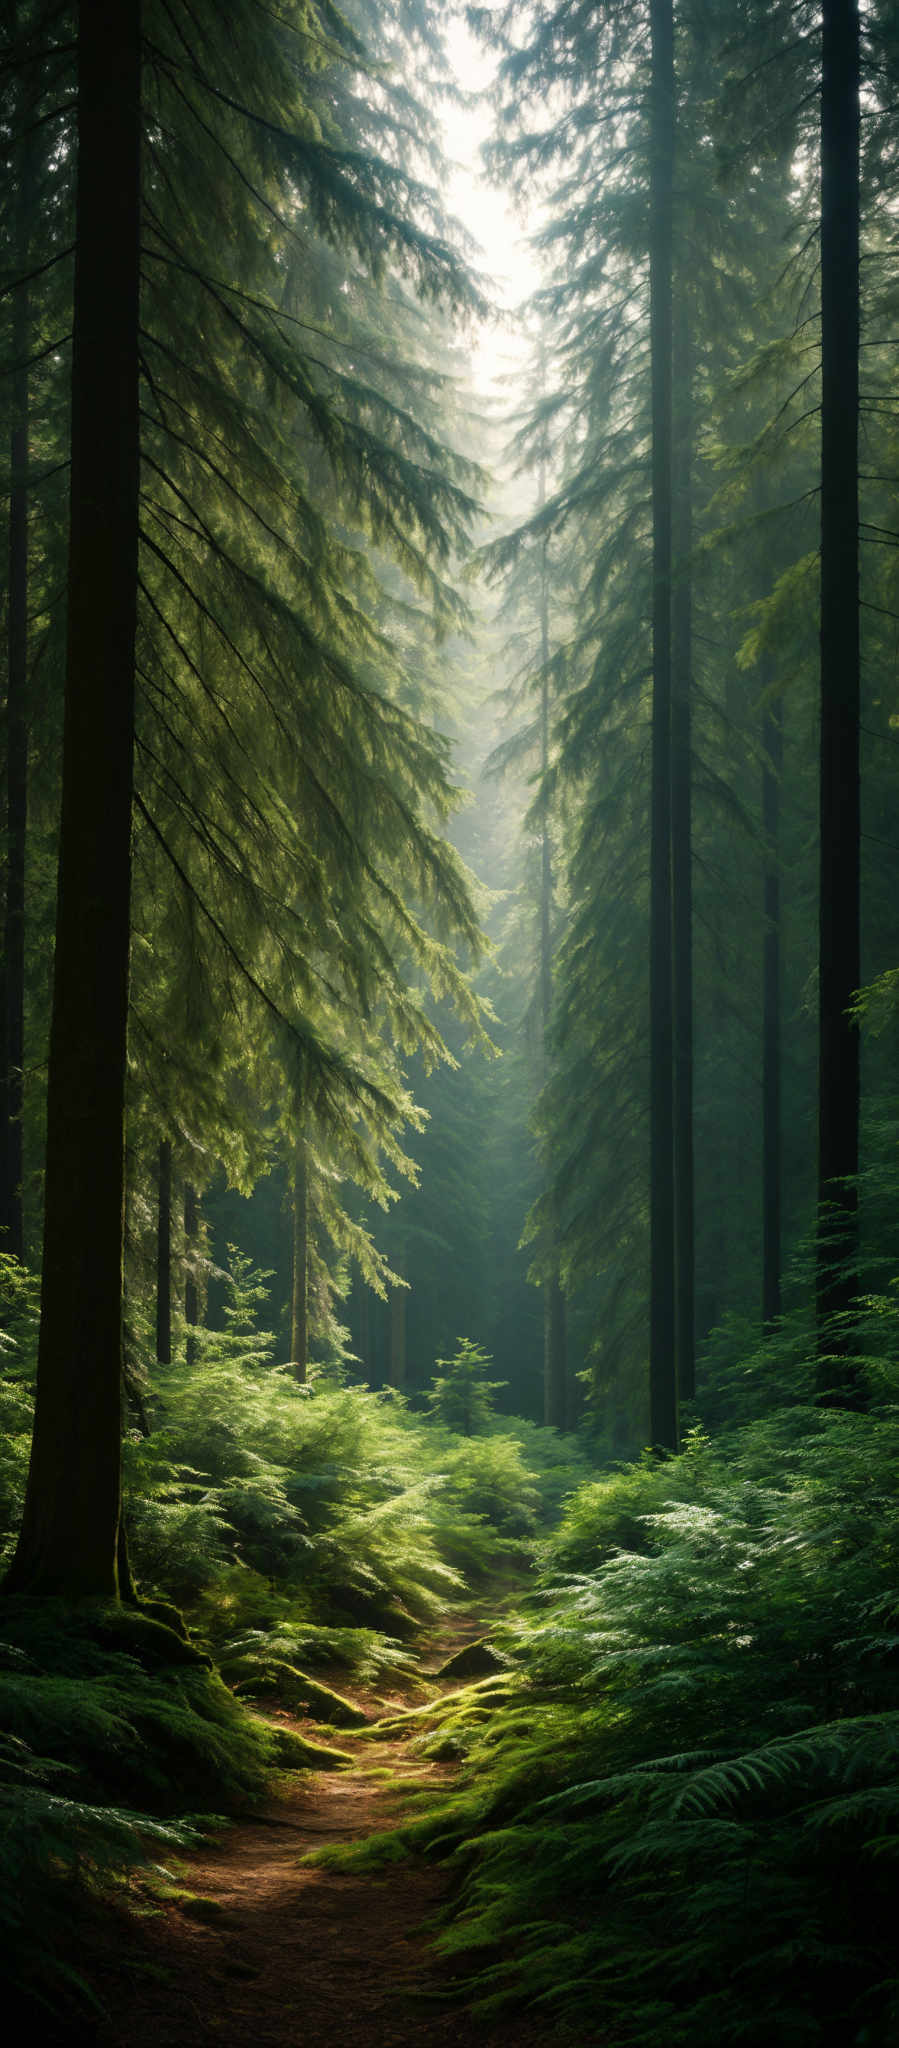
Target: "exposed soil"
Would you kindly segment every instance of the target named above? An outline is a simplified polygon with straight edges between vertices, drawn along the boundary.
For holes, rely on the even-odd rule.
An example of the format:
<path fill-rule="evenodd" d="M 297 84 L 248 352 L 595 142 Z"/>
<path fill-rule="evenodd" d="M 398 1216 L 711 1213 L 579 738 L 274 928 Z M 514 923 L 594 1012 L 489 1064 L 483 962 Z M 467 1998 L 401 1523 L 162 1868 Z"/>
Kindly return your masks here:
<path fill-rule="evenodd" d="M 522 2013 L 491 2023 L 473 2018 L 458 1997 L 459 1974 L 436 1952 L 426 1924 L 451 1893 L 453 1879 L 447 1868 L 415 1857 L 380 1872 L 360 1874 L 300 1866 L 305 1852 L 395 1826 L 411 1802 L 395 1779 L 411 1787 L 447 1781 L 453 1767 L 413 1755 L 404 1741 L 327 1730 L 324 1737 L 354 1756 L 353 1768 L 336 1773 L 301 1774 L 265 1811 L 228 1829 L 217 1844 L 179 1862 L 178 1882 L 188 1896 L 124 1930 L 87 1969 L 107 2016 L 90 2030 L 98 2048 L 336 2048 L 531 2048 L 559 2038 L 549 2020 Z M 472 1613 L 429 1647 L 431 1668 L 483 1631 L 483 1617 Z M 291 1724 L 320 1738 L 323 1732 L 300 1720 Z M 570 2048 L 593 2048 L 585 2037 Z"/>

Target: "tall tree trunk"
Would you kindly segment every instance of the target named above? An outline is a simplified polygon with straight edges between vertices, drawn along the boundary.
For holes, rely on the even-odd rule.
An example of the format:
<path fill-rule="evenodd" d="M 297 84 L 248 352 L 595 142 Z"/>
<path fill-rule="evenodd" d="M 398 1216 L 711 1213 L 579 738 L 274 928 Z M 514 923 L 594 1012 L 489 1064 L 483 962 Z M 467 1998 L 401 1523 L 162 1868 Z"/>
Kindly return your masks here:
<path fill-rule="evenodd" d="M 7 618 L 8 658 L 6 736 L 6 821 L 7 865 L 3 969 L 2 1064 L 0 1070 L 0 1228 L 4 1233 L 0 1247 L 21 1260 L 24 1254 L 23 1179 L 25 899 L 28 749 L 27 741 L 28 449 L 30 310 L 28 285 L 20 283 L 13 293 L 13 328 L 12 421 L 10 437 L 9 565 Z M 34 200 L 34 141 L 27 131 L 28 107 L 22 95 L 23 134 L 17 150 L 14 240 L 17 272 L 23 279 L 28 270 Z"/>
<path fill-rule="evenodd" d="M 762 1080 L 763 1164 L 763 1322 L 771 1328 L 781 1313 L 781 1037 L 780 1014 L 780 789 L 783 759 L 783 731 L 782 708 L 779 703 L 766 710 L 763 729 L 762 819 L 765 849 L 763 969 L 763 1071 Z"/>
<path fill-rule="evenodd" d="M 308 1362 L 308 1165 L 305 1140 L 301 1134 L 295 1148 L 293 1204 L 293 1266 L 291 1320 L 291 1357 L 294 1376 L 301 1384 L 306 1382 Z"/>
<path fill-rule="evenodd" d="M 34 1434 L 22 1529 L 8 1584 L 16 1589 L 78 1597 L 116 1595 L 120 1509 L 124 1128 L 129 947 L 139 460 L 138 403 L 138 302 L 140 121 L 140 12 L 138 0 L 81 0 L 78 30 L 78 154 L 72 386 L 72 459 L 63 789 L 49 1079 L 42 1309 Z"/>
<path fill-rule="evenodd" d="M 167 1138 L 160 1142 L 158 1154 L 158 1195 L 156 1285 L 156 1358 L 158 1363 L 169 1365 L 172 1357 L 171 1336 L 171 1211 L 172 1189 L 172 1145 Z"/>
<path fill-rule="evenodd" d="M 549 809 L 545 793 L 545 781 L 549 764 L 549 668 L 550 650 L 547 541 L 541 543 L 539 606 L 542 674 L 540 704 L 540 761 L 544 790 L 541 821 L 541 865 L 539 979 L 542 1082 L 545 1087 L 549 1071 L 548 1043 L 552 1008 L 553 978 L 552 915 L 553 899 L 553 875 Z M 567 1419 L 567 1348 L 566 1307 L 558 1272 L 558 1235 L 555 1214 L 551 1213 L 546 1227 L 550 1270 L 543 1289 L 544 1424 L 564 1430 Z M 545 466 L 541 461 L 538 502 L 543 505 L 546 493 Z"/>
<path fill-rule="evenodd" d="M 654 1448 L 675 1450 L 679 1444 L 675 1340 L 675 1275 L 671 834 L 672 321 L 672 238 L 675 105 L 672 0 L 650 0 L 651 55 L 650 300 L 652 405 L 653 665 L 650 899 L 650 1437 Z"/>
<path fill-rule="evenodd" d="M 403 1285 L 389 1290 L 389 1342 L 388 1379 L 391 1386 L 401 1391 L 405 1389 L 407 1373 L 406 1320 L 407 1289 Z M 402 1261 L 398 1258 L 394 1263 L 398 1275 L 402 1276 Z"/>
<path fill-rule="evenodd" d="M 567 1326 L 565 1297 L 559 1281 L 558 1274 L 554 1272 L 543 1288 L 544 1324 L 544 1424 L 563 1430 L 569 1426 L 567 1378 Z"/>
<path fill-rule="evenodd" d="M 859 289 L 859 21 L 857 0 L 824 0 L 821 108 L 822 439 L 821 476 L 821 676 L 818 1165 L 819 1227 L 817 1294 L 821 1390 L 846 1399 L 858 1398 L 857 1370 L 848 1359 L 848 1336 L 831 1318 L 851 1308 L 856 1291 L 857 1189 L 846 1182 L 858 1172 L 859 1033 L 846 1014 L 860 982 L 859 570 L 858 507 Z M 834 1351 L 845 1356 L 842 1367 L 824 1361 Z"/>
<path fill-rule="evenodd" d="M 370 1293 L 367 1284 L 360 1275 L 358 1282 L 359 1295 L 358 1318 L 358 1334 L 359 1358 L 365 1378 L 371 1382 L 373 1372 L 373 1365 L 371 1347 Z"/>
<path fill-rule="evenodd" d="M 677 1383 L 680 1401 L 692 1400 L 695 1390 L 695 1253 L 693 1105 L 692 812 L 692 572 L 693 354 L 688 305 L 682 292 L 675 328 L 674 363 L 673 535 L 671 789 L 674 1054 L 674 1167 Z"/>
<path fill-rule="evenodd" d="M 184 1190 L 184 1233 L 187 1264 L 184 1294 L 184 1311 L 187 1328 L 186 1341 L 186 1361 L 189 1366 L 196 1361 L 198 1347 L 195 1333 L 200 1323 L 200 1293 L 197 1281 L 195 1263 L 199 1249 L 200 1216 L 196 1189 L 188 1183 Z"/>

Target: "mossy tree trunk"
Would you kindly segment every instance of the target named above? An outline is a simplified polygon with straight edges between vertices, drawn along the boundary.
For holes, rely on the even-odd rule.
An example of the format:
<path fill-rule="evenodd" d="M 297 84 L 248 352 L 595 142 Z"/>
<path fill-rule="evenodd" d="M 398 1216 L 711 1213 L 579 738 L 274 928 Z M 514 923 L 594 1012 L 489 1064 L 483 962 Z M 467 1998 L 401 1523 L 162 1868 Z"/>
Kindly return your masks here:
<path fill-rule="evenodd" d="M 139 467 L 138 372 L 140 101 L 140 11 L 138 0 L 81 0 L 78 22 L 78 140 L 72 382 L 71 499 L 62 811 L 49 1072 L 42 1310 L 34 1435 L 22 1530 L 8 1583 L 13 1589 L 75 1597 L 117 1595 L 120 1522 L 124 1132 L 129 950 Z"/>

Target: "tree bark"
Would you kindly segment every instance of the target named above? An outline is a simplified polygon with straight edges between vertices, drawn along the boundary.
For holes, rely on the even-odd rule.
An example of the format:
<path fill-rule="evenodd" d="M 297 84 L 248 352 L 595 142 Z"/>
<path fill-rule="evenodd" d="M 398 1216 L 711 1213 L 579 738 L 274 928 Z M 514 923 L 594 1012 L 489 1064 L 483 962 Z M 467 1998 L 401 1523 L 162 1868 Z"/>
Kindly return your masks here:
<path fill-rule="evenodd" d="M 27 827 L 28 469 L 30 306 L 28 285 L 21 283 L 13 291 L 10 467 L 7 708 L 6 713 L 6 829 L 7 855 L 3 979 L 3 1046 L 0 1076 L 0 1228 L 3 1232 L 2 1248 L 21 1260 L 24 1256 L 23 1173 L 25 921 L 25 863 Z M 27 107 L 23 94 L 22 115 L 24 131 L 18 146 L 14 228 L 16 270 L 21 279 L 28 273 L 34 199 L 34 143 L 27 131 Z"/>
<path fill-rule="evenodd" d="M 171 1211 L 172 1185 L 172 1145 L 167 1138 L 160 1142 L 158 1156 L 158 1196 L 156 1286 L 156 1359 L 159 1364 L 170 1365 L 172 1356 L 171 1335 Z"/>
<path fill-rule="evenodd" d="M 308 1363 L 308 1169 L 305 1140 L 301 1134 L 296 1143 L 294 1169 L 293 1224 L 293 1266 L 291 1320 L 291 1357 L 294 1376 L 301 1383 L 306 1383 Z"/>
<path fill-rule="evenodd" d="M 763 1165 L 763 1320 L 766 1327 L 774 1326 L 781 1313 L 781 1039 L 780 1012 L 780 788 L 783 759 L 783 732 L 782 709 L 779 703 L 766 711 L 763 729 L 762 821 L 765 850 L 763 968 L 763 1073 L 762 1077 Z"/>
<path fill-rule="evenodd" d="M 672 476 L 672 250 L 675 99 L 672 0 L 651 0 L 650 330 L 652 399 L 653 657 L 650 901 L 650 1434 L 654 1448 L 677 1450 L 678 1426 L 675 1331 L 675 1222 L 674 1199 L 672 894 L 671 883 L 671 658 Z"/>
<path fill-rule="evenodd" d="M 544 1287 L 544 1423 L 563 1431 L 569 1426 L 567 1376 L 567 1323 L 565 1298 L 557 1274 L 554 1273 Z"/>
<path fill-rule="evenodd" d="M 390 1385 L 400 1391 L 405 1390 L 407 1374 L 406 1319 L 407 1288 L 400 1286 L 390 1290 L 389 1301 L 389 1345 L 388 1378 Z M 398 1259 L 395 1263 L 397 1273 L 402 1277 L 402 1264 Z"/>
<path fill-rule="evenodd" d="M 22 1529 L 8 1584 L 16 1590 L 74 1596 L 116 1596 L 120 1514 L 124 1133 L 129 947 L 139 461 L 138 372 L 140 97 L 140 13 L 138 0 L 81 0 L 78 31 L 78 148 L 72 384 L 72 455 L 62 813 L 49 1074 L 42 1310 L 34 1434 Z"/>
<path fill-rule="evenodd" d="M 187 1328 L 186 1343 L 186 1361 L 189 1366 L 195 1362 L 197 1354 L 196 1331 L 200 1324 L 200 1295 L 194 1264 L 198 1253 L 200 1224 L 199 1207 L 196 1191 L 190 1183 L 184 1188 L 184 1233 L 187 1264 L 184 1293 L 184 1309 Z"/>
<path fill-rule="evenodd" d="M 548 1046 L 553 996 L 553 948 L 552 935 L 553 873 L 549 810 L 544 787 L 549 764 L 549 665 L 550 653 L 547 541 L 541 543 L 539 600 L 541 659 L 540 732 L 540 765 L 544 794 L 542 802 L 539 979 L 542 1080 L 545 1087 L 549 1073 Z M 543 1288 L 544 1424 L 564 1430 L 567 1420 L 567 1347 L 566 1306 L 558 1272 L 558 1234 L 555 1214 L 552 1208 L 547 1225 L 547 1248 L 551 1268 Z M 544 505 L 546 492 L 545 463 L 541 461 L 538 504 Z"/>
<path fill-rule="evenodd" d="M 674 339 L 674 416 L 672 519 L 674 570 L 672 593 L 672 676 L 671 779 L 673 998 L 674 1026 L 674 1160 L 676 1344 L 678 1394 L 681 1401 L 691 1401 L 695 1392 L 695 1269 L 693 1081 L 692 820 L 692 555 L 693 369 L 689 311 L 682 292 Z"/>
<path fill-rule="evenodd" d="M 858 505 L 859 299 L 859 21 L 857 0 L 824 0 L 822 15 L 821 164 L 822 391 L 821 512 L 821 652 L 818 1171 L 819 1220 L 817 1294 L 820 1391 L 855 1401 L 859 1391 L 845 1324 L 833 1319 L 850 1310 L 856 1293 L 859 1072 L 859 1035 L 847 1012 L 860 983 L 859 572 Z M 842 1367 L 831 1362 L 834 1352 L 844 1358 Z"/>
<path fill-rule="evenodd" d="M 358 1313 L 358 1332 L 359 1360 L 365 1377 L 370 1383 L 373 1373 L 373 1367 L 371 1351 L 371 1325 L 369 1288 L 360 1274 L 358 1281 L 359 1296 Z"/>

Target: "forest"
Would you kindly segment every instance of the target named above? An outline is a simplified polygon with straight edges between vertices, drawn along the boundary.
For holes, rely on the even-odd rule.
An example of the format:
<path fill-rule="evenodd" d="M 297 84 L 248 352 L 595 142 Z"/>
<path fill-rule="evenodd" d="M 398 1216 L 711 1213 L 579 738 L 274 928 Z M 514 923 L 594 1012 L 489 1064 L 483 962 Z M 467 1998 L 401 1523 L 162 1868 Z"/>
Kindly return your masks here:
<path fill-rule="evenodd" d="M 896 2048 L 899 2026 L 899 524 L 899 7 L 896 0 L 227 0 L 7 0 L 0 21 L 0 469 L 3 497 L 0 771 L 0 1948 L 8 2038 L 89 2048 L 807 2048 Z"/>

